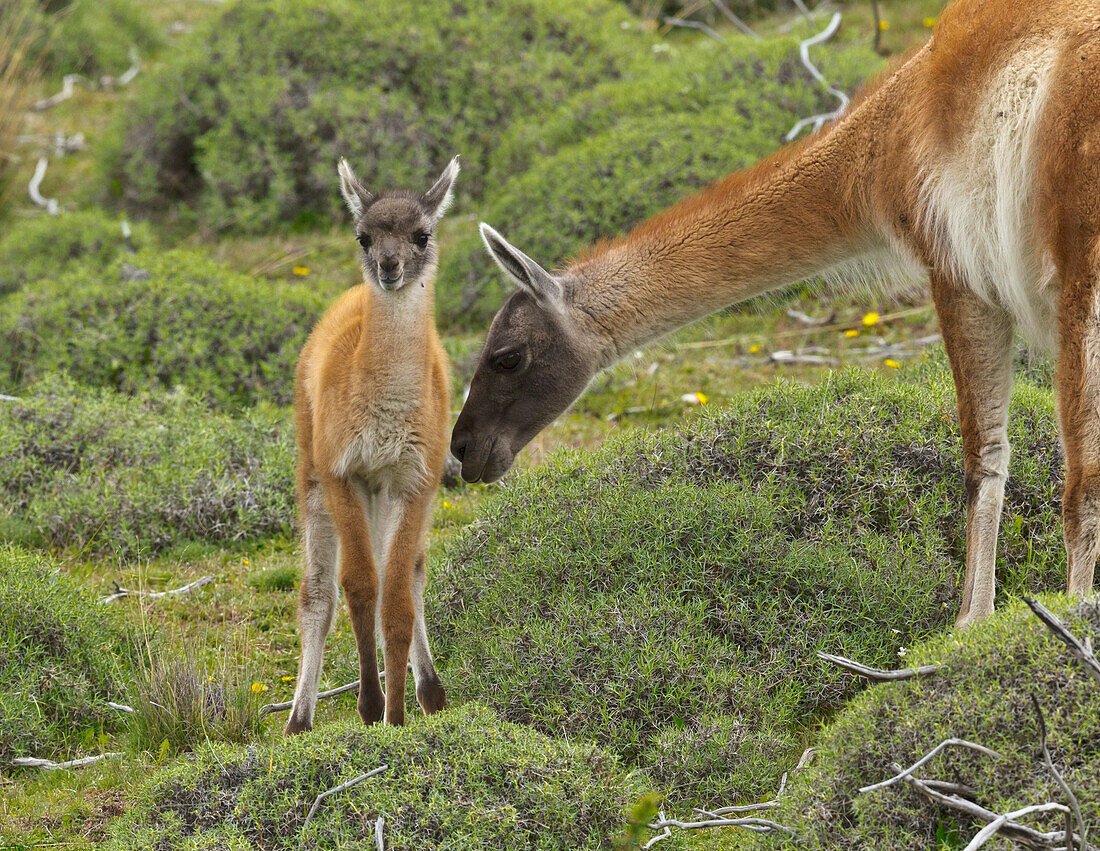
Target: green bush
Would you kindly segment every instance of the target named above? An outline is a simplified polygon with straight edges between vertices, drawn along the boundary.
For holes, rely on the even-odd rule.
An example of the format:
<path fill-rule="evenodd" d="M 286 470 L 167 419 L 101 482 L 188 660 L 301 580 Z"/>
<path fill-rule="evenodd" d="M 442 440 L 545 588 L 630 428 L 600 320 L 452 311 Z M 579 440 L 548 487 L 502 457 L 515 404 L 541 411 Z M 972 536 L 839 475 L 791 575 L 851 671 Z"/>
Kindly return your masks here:
<path fill-rule="evenodd" d="M 28 284 L 0 304 L 0 361 L 7 363 L 7 378 L 15 389 L 50 371 L 65 370 L 81 382 L 127 392 L 183 386 L 209 402 L 233 408 L 266 399 L 284 405 L 292 399 L 294 370 L 301 347 L 326 300 L 308 285 L 259 281 L 238 275 L 199 255 L 180 251 L 161 252 L 149 250 L 122 257 L 103 267 L 93 263 L 81 264 L 64 274 Z"/>
<path fill-rule="evenodd" d="M 404 728 L 348 722 L 242 750 L 215 746 L 160 773 L 148 783 L 127 815 L 114 823 L 106 849 L 260 848 L 297 850 L 304 842 L 327 848 L 373 846 L 374 820 L 383 816 L 385 847 L 394 851 L 417 849 L 592 849 L 609 847 L 609 838 L 622 828 L 624 811 L 644 789 L 641 778 L 625 774 L 614 758 L 588 744 L 552 740 L 526 728 L 505 723 L 484 708 L 469 705 L 424 719 L 416 717 Z M 318 794 L 383 764 L 386 771 L 325 800 L 303 834 L 305 815 Z"/>
<path fill-rule="evenodd" d="M 120 219 L 97 210 L 71 212 L 59 217 L 42 215 L 10 226 L 0 238 L 0 296 L 19 290 L 26 284 L 49 278 L 56 280 L 78 263 L 92 270 L 105 268 L 117 258 L 127 256 L 131 246 L 136 249 L 155 245 L 148 225 L 140 224 L 132 226 L 130 244 L 124 238 Z"/>
<path fill-rule="evenodd" d="M 651 772 L 680 800 L 701 804 L 766 794 L 800 755 L 803 729 L 840 707 L 857 689 L 853 679 L 814 657 L 822 649 L 880 665 L 896 665 L 900 649 L 952 624 L 959 602 L 964 546 L 964 493 L 953 391 L 944 366 L 936 363 L 917 386 L 855 372 L 838 374 L 814 389 L 785 384 L 744 396 L 720 413 L 675 433 L 628 436 L 591 455 L 565 454 L 543 467 L 513 476 L 489 503 L 482 518 L 448 542 L 433 579 L 432 632 L 443 677 L 456 700 L 483 700 L 511 721 L 531 724 L 544 732 L 590 737 Z M 1003 595 L 1060 587 L 1065 574 L 1058 510 L 1061 459 L 1049 394 L 1023 384 L 1013 398 L 1013 459 L 997 567 Z"/>
<path fill-rule="evenodd" d="M 725 46 L 706 42 L 653 59 L 629 79 L 603 84 L 578 96 L 533 126 L 515 126 L 492 156 L 489 183 L 496 188 L 478 215 L 549 269 L 598 238 L 614 236 L 718 178 L 755 162 L 776 149 L 796 119 L 832 108 L 832 97 L 817 89 L 799 63 L 795 38 L 762 40 L 738 39 Z M 461 230 L 462 237 L 443 257 L 438 314 L 451 325 L 476 328 L 493 316 L 509 286 L 486 254 L 472 221 Z M 852 89 L 880 62 L 868 50 L 841 50 L 829 64 L 830 76 Z"/>
<path fill-rule="evenodd" d="M 768 816 L 799 831 L 802 839 L 790 847 L 898 851 L 945 847 L 941 840 L 953 836 L 951 847 L 962 847 L 984 824 L 925 801 L 903 783 L 860 796 L 858 788 L 890 778 L 892 762 L 910 766 L 946 738 L 963 738 L 999 752 L 998 759 L 960 748 L 949 748 L 915 774 L 923 780 L 945 780 L 970 786 L 981 806 L 1002 814 L 1039 801 L 1069 803 L 1038 755 L 1038 722 L 1030 696 L 1035 694 L 1044 714 L 1053 761 L 1080 802 L 1084 818 L 1094 831 L 1100 816 L 1100 708 L 1096 683 L 1023 605 L 1018 603 L 965 633 L 938 637 L 914 649 L 905 663 L 943 665 L 933 677 L 877 686 L 860 695 L 820 736 L 814 767 L 795 782 L 782 810 Z M 1100 640 L 1100 607 L 1095 600 L 1073 606 L 1067 623 L 1079 639 Z M 1028 816 L 1026 823 L 1041 830 L 1063 830 L 1063 816 Z M 1067 603 L 1047 600 L 1061 612 Z"/>
<path fill-rule="evenodd" d="M 45 559 L 5 544 L 0 547 L 0 766 L 7 767 L 16 756 L 42 756 L 59 759 L 99 752 L 102 734 L 120 726 L 120 714 L 106 706 L 108 700 L 123 700 L 125 667 L 136 658 L 133 641 L 114 612 L 97 606 L 89 597 Z"/>
<path fill-rule="evenodd" d="M 163 44 L 163 39 L 143 8 L 131 0 L 40 0 L 43 59 L 46 68 L 58 75 L 78 73 L 95 77 L 102 75 L 119 76 L 131 65 L 130 48 L 137 50 L 141 60 Z"/>
<path fill-rule="evenodd" d="M 618 27 L 630 17 L 620 5 L 601 0 L 564 4 L 550 0 L 466 0 L 462 2 L 421 4 L 328 0 L 307 4 L 283 0 L 233 3 L 207 26 L 200 28 L 164 67 L 138 83 L 136 100 L 117 126 L 107 168 L 128 208 L 142 212 L 178 210 L 182 201 L 202 227 L 255 232 L 322 221 L 343 215 L 334 171 L 338 156 L 347 156 L 369 187 L 406 186 L 427 188 L 443 165 L 456 153 L 464 157 L 460 194 L 480 195 L 486 155 L 513 122 L 534 121 L 550 105 L 603 79 L 619 76 L 651 42 L 650 37 Z"/>
<path fill-rule="evenodd" d="M 279 416 L 257 411 L 236 418 L 214 412 L 187 394 L 126 396 L 104 389 L 89 389 L 49 375 L 28 390 L 23 402 L 0 402 L 0 537 L 96 553 L 129 556 L 154 553 L 188 541 L 232 542 L 290 530 L 293 518 L 293 445 L 288 424 Z"/>

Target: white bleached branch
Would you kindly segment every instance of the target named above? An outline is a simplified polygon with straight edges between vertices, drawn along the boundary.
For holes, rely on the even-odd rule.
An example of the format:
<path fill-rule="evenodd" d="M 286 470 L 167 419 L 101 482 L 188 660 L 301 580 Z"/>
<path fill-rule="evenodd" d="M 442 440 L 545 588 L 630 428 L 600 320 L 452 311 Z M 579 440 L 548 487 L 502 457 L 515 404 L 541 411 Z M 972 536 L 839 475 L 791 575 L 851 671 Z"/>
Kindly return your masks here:
<path fill-rule="evenodd" d="M 310 823 L 323 800 L 330 796 L 338 793 L 354 786 L 373 776 L 374 776 L 388 769 L 388 765 L 384 764 L 376 768 L 355 778 L 321 793 L 317 795 L 306 817 L 301 829 L 303 832 Z"/>
<path fill-rule="evenodd" d="M 950 746 L 965 747 L 995 758 L 1001 758 L 1000 754 L 982 746 L 962 739 L 950 738 L 943 741 L 910 767 L 902 770 L 898 773 L 884 781 L 863 787 L 858 790 L 861 794 L 888 787 L 906 778 L 926 764 L 945 748 Z"/>
<path fill-rule="evenodd" d="M 818 652 L 817 656 L 825 661 L 831 662 L 845 669 L 871 680 L 878 681 L 896 681 L 934 674 L 940 669 L 940 665 L 929 665 L 916 668 L 893 670 L 885 670 L 870 667 L 841 656 Z"/>
<path fill-rule="evenodd" d="M 44 157 L 40 157 L 37 163 L 35 171 L 28 185 L 28 194 L 33 203 L 45 209 L 49 215 L 57 216 L 60 212 L 60 207 L 56 199 L 44 197 L 41 193 L 40 188 L 48 166 L 48 160 Z"/>
<path fill-rule="evenodd" d="M 829 83 L 819 69 L 812 62 L 809 55 L 809 48 L 824 43 L 833 37 L 841 24 L 842 14 L 836 11 L 825 29 L 816 35 L 802 41 L 799 48 L 801 61 L 816 81 L 825 87 L 826 91 L 839 100 L 839 106 L 835 111 L 812 116 L 799 120 L 786 135 L 786 141 L 793 141 L 807 126 L 812 125 L 815 132 L 821 128 L 826 122 L 837 118 L 845 112 L 850 104 L 850 100 L 846 94 Z"/>
<path fill-rule="evenodd" d="M 115 583 L 115 592 L 99 600 L 99 604 L 106 603 L 128 596 L 139 596 L 145 598 L 158 598 L 185 594 L 202 587 L 213 582 L 215 578 L 213 575 L 206 575 L 179 588 L 158 592 L 154 592 L 143 590 L 126 589 Z"/>
<path fill-rule="evenodd" d="M 93 756 L 91 756 L 59 763 L 46 759 L 27 757 L 14 758 L 11 765 L 19 767 L 34 767 L 46 770 L 59 770 L 83 768 L 106 759 L 122 757 L 123 752 L 111 752 Z"/>

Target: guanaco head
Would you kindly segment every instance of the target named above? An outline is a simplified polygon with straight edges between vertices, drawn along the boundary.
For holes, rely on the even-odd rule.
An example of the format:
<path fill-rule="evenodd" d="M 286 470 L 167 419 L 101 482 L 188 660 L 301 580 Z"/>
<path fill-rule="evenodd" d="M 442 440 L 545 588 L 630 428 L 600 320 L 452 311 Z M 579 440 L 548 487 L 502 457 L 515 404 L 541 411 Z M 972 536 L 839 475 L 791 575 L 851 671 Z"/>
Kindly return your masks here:
<path fill-rule="evenodd" d="M 462 463 L 462 477 L 468 481 L 495 481 L 510 468 L 517 453 L 543 428 L 563 412 L 583 391 L 601 364 L 601 354 L 586 326 L 587 316 L 574 307 L 572 296 L 577 281 L 568 273 L 552 275 L 483 222 L 480 233 L 491 256 L 518 286 L 494 317 L 470 387 L 469 395 L 452 433 L 451 451 Z"/>
<path fill-rule="evenodd" d="M 356 237 L 363 251 L 362 264 L 367 282 L 372 282 L 384 291 L 397 291 L 407 284 L 424 283 L 435 271 L 438 260 L 435 232 L 438 222 L 451 203 L 453 184 L 459 170 L 457 155 L 450 162 L 434 185 L 423 195 L 402 189 L 376 195 L 366 189 L 353 172 L 345 159 L 341 158 L 338 168 L 343 196 L 355 221 Z"/>

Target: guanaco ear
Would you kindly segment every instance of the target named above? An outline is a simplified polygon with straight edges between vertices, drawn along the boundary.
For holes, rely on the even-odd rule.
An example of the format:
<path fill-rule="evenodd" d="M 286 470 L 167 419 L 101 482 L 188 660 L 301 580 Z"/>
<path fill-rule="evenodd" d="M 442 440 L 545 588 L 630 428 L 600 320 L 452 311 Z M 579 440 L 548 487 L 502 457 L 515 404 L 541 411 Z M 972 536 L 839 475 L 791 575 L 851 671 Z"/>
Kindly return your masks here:
<path fill-rule="evenodd" d="M 562 286 L 558 279 L 553 276 L 527 255 L 510 244 L 496 231 L 483 221 L 480 225 L 480 233 L 489 253 L 505 273 L 545 308 L 560 311 L 564 308 L 564 294 Z"/>
<path fill-rule="evenodd" d="M 366 208 L 375 200 L 373 194 L 366 189 L 354 173 L 345 158 L 340 158 L 338 165 L 338 171 L 340 178 L 342 194 L 353 217 L 357 220 Z"/>
<path fill-rule="evenodd" d="M 453 202 L 453 185 L 460 169 L 457 154 L 450 162 L 436 182 L 421 198 L 421 203 L 429 217 L 436 221 L 440 219 Z"/>

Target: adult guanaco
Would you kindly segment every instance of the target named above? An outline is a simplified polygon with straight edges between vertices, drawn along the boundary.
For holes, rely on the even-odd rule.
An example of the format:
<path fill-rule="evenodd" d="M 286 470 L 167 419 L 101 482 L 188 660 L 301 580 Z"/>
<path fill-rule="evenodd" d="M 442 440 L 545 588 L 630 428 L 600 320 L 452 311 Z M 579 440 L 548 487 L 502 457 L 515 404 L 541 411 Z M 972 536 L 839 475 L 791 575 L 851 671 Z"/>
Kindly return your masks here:
<path fill-rule="evenodd" d="M 342 193 L 355 221 L 356 238 L 361 246 L 364 282 L 343 294 L 321 318 L 302 350 L 296 374 L 295 404 L 298 454 L 297 487 L 305 565 L 299 593 L 299 623 L 302 651 L 294 702 L 285 732 L 291 734 L 312 728 L 326 638 L 336 613 L 338 577 L 348 603 L 360 664 L 358 711 L 363 721 L 403 724 L 406 668 L 411 662 L 417 699 L 425 714 L 445 708 L 446 696 L 429 648 L 423 604 L 426 575 L 425 542 L 431 506 L 445 463 L 449 417 L 448 363 L 433 321 L 433 287 L 438 261 L 436 226 L 449 205 L 459 168 L 456 156 L 427 193 L 397 191 L 375 195 L 364 187 L 344 159 L 338 164 Z M 383 694 L 377 666 L 376 627 L 380 627 L 386 678 Z"/>
<path fill-rule="evenodd" d="M 927 275 L 955 381 L 962 437 L 967 511 L 966 573 L 957 625 L 969 624 L 993 611 L 997 536 L 1009 459 L 1007 432 L 1014 330 L 1057 353 L 1056 391 L 1067 470 L 1063 505 L 1070 594 L 1089 593 L 1100 542 L 1100 4 L 1093 0 L 957 0 L 942 12 L 930 39 L 891 74 L 868 88 L 845 116 L 819 134 L 722 180 L 638 226 L 626 236 L 592 246 L 554 275 L 484 225 L 481 232 L 489 252 L 519 286 L 494 319 L 451 444 L 467 480 L 495 480 L 507 470 L 519 450 L 583 391 L 593 374 L 646 342 L 732 303 L 815 275 L 839 281 L 881 278 L 920 280 Z"/>

